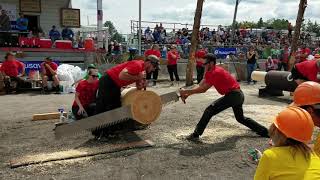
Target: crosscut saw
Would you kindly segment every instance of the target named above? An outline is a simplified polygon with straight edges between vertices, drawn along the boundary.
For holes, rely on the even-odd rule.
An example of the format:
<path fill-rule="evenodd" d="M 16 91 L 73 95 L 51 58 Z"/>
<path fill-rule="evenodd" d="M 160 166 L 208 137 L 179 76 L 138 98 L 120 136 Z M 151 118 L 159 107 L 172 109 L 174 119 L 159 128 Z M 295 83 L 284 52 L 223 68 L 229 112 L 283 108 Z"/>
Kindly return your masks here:
<path fill-rule="evenodd" d="M 172 92 L 164 94 L 160 96 L 155 93 L 151 91 L 139 91 L 139 93 L 145 93 L 153 94 L 154 98 L 159 98 L 160 104 L 160 110 L 157 115 L 157 112 L 153 113 L 154 109 L 148 109 L 147 105 L 142 102 L 148 103 L 149 100 L 144 100 L 143 98 L 139 99 L 140 105 L 137 103 L 126 104 L 121 107 L 102 113 L 79 120 L 67 123 L 56 124 L 54 129 L 56 138 L 60 138 L 64 137 L 71 136 L 89 131 L 97 130 L 117 124 L 128 120 L 133 119 L 138 122 L 144 124 L 150 124 L 157 119 L 160 114 L 162 107 L 165 105 L 179 101 L 179 95 L 177 91 Z M 150 113 L 152 115 L 142 118 L 137 117 L 142 115 Z M 153 102 L 149 102 L 155 104 L 156 100 Z"/>

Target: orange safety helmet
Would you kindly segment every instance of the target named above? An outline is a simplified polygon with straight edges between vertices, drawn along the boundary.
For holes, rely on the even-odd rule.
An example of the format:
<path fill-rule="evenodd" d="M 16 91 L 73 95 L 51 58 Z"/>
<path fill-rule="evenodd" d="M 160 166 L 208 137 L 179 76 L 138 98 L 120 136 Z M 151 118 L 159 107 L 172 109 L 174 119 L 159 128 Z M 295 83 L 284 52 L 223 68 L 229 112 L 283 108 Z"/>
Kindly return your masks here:
<path fill-rule="evenodd" d="M 308 81 L 299 85 L 295 90 L 293 94 L 293 103 L 290 105 L 294 106 L 298 106 L 313 105 L 320 104 L 320 84 L 312 81 Z"/>
<path fill-rule="evenodd" d="M 281 132 L 288 138 L 290 138 L 296 140 L 300 142 L 307 143 L 311 140 L 313 132 L 314 124 L 312 119 L 309 113 L 305 110 L 301 108 L 297 107 L 287 107 L 287 108 L 280 112 L 275 119 L 274 122 L 275 125 L 278 129 Z"/>

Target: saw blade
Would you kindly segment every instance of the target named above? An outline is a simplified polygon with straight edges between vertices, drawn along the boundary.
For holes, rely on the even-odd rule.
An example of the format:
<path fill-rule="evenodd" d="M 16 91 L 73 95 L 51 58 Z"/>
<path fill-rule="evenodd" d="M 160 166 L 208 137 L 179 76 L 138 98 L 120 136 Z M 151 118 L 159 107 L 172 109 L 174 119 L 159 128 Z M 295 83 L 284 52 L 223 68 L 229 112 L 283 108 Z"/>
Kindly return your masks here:
<path fill-rule="evenodd" d="M 126 120 L 130 118 L 132 118 L 131 107 L 129 104 L 128 106 L 124 106 L 119 108 L 102 113 L 83 119 L 69 123 L 60 125 L 61 126 L 56 126 L 54 130 L 55 132 L 55 137 L 58 138 L 64 137 L 66 136 L 70 136 L 87 131 L 91 131 L 92 130 L 110 126 Z"/>
<path fill-rule="evenodd" d="M 165 105 L 169 103 L 171 103 L 179 101 L 179 96 L 177 91 L 173 91 L 175 92 L 171 92 L 169 93 L 163 94 L 159 97 L 161 97 L 162 104 Z"/>

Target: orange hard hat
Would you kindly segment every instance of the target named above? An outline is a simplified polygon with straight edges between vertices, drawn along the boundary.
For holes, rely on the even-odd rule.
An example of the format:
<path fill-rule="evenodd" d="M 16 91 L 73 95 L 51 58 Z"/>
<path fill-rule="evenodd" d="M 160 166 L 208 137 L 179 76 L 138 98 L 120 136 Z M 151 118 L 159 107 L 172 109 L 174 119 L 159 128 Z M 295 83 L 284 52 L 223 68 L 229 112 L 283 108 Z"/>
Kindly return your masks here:
<path fill-rule="evenodd" d="M 300 106 L 311 105 L 320 104 L 320 84 L 312 81 L 308 81 L 299 85 L 295 90 L 293 94 L 293 103 L 290 105 L 295 106 Z"/>
<path fill-rule="evenodd" d="M 311 140 L 313 132 L 314 124 L 310 114 L 305 110 L 301 108 L 297 107 L 287 107 L 287 108 L 280 112 L 275 119 L 274 122 L 275 125 L 278 129 L 281 132 L 288 138 L 290 138 L 300 142 L 307 143 Z"/>

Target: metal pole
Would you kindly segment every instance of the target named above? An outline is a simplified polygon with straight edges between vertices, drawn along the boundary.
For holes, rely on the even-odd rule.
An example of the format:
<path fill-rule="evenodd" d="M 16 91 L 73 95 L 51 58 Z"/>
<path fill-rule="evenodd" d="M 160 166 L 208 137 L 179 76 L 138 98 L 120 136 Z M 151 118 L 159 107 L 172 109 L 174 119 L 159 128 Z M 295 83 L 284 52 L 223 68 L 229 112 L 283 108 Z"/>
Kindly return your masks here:
<path fill-rule="evenodd" d="M 236 2 L 234 14 L 232 26 L 232 33 L 231 42 L 233 45 L 234 42 L 235 28 L 236 19 L 238 6 L 239 2 L 239 0 L 236 0 Z"/>
<path fill-rule="evenodd" d="M 139 55 L 142 55 L 142 51 L 141 47 L 142 49 L 141 44 L 141 0 L 139 0 L 139 23 L 138 38 L 138 43 Z"/>
<path fill-rule="evenodd" d="M 98 48 L 103 48 L 103 38 L 102 34 L 103 18 L 102 2 L 102 0 L 97 0 L 97 23 L 98 39 Z"/>

